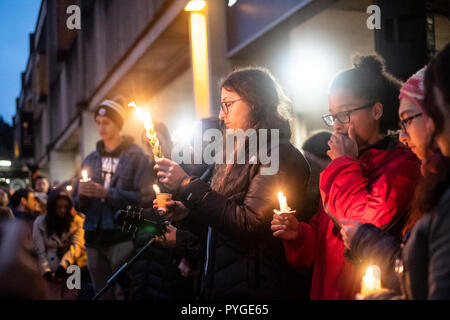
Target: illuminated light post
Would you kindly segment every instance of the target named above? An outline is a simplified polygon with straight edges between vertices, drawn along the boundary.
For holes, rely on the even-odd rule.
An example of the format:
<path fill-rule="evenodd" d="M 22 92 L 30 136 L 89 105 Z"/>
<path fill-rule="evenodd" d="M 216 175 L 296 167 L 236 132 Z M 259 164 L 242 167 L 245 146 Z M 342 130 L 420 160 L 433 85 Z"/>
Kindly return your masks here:
<path fill-rule="evenodd" d="M 202 0 L 192 0 L 190 1 L 189 1 L 184 10 L 187 11 L 191 12 L 200 11 L 205 7 L 206 1 Z"/>
<path fill-rule="evenodd" d="M 194 89 L 194 93 L 197 118 L 205 118 L 210 116 L 210 100 L 209 85 L 210 81 L 209 76 L 209 65 L 208 48 L 206 14 L 202 11 L 205 6 L 205 1 L 189 1 L 184 10 L 190 12 L 190 36 Z"/>

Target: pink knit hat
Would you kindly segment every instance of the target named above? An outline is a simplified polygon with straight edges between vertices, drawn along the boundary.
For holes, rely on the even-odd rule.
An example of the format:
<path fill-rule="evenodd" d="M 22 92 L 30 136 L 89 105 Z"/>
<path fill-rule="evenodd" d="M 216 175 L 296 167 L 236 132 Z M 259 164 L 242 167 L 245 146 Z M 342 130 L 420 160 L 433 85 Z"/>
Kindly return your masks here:
<path fill-rule="evenodd" d="M 411 100 L 420 106 L 423 111 L 425 105 L 423 104 L 424 98 L 424 76 L 426 67 L 424 67 L 418 71 L 405 82 L 402 86 L 400 90 L 399 99 L 405 98 Z"/>

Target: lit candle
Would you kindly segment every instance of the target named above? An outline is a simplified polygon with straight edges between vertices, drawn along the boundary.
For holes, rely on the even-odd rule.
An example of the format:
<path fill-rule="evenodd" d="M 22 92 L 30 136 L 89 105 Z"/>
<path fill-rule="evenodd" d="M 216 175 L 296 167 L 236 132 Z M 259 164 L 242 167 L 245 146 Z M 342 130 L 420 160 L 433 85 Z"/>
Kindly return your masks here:
<path fill-rule="evenodd" d="M 72 192 L 72 186 L 71 185 L 67 185 L 66 187 L 66 191 L 70 192 L 71 190 Z"/>
<path fill-rule="evenodd" d="M 87 182 L 90 181 L 90 177 L 89 179 L 87 170 L 82 170 L 81 175 L 82 175 L 82 179 L 79 181 L 83 182 Z"/>
<path fill-rule="evenodd" d="M 156 160 L 159 158 L 163 158 L 164 156 L 162 152 L 161 146 L 157 137 L 156 131 L 155 131 L 151 116 L 149 112 L 137 107 L 134 101 L 128 104 L 129 107 L 134 107 L 135 109 L 137 118 L 141 120 L 144 125 L 145 133 L 146 131 L 146 136 L 151 147 Z"/>
<path fill-rule="evenodd" d="M 160 187 L 159 189 L 158 185 L 154 184 L 153 187 L 153 188 L 155 192 L 155 194 L 160 194 Z"/>
<path fill-rule="evenodd" d="M 279 192 L 278 195 L 279 202 L 280 206 L 280 213 L 286 212 L 290 212 L 291 210 L 291 209 L 287 204 L 287 199 L 284 195 L 283 192 Z"/>
<path fill-rule="evenodd" d="M 363 297 L 376 292 L 382 290 L 381 285 L 381 272 L 379 267 L 375 265 L 372 265 L 367 268 L 366 273 L 362 278 L 361 289 L 361 294 Z"/>

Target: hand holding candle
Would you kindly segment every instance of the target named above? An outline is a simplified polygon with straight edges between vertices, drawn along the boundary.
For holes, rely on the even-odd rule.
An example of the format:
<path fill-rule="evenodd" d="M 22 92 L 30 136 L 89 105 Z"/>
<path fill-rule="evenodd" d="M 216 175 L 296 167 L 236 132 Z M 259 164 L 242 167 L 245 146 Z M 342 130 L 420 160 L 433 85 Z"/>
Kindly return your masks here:
<path fill-rule="evenodd" d="M 153 187 L 156 197 L 156 202 L 158 209 L 166 210 L 166 202 L 172 199 L 172 195 L 168 193 L 161 193 L 159 188 L 158 185 L 154 184 Z"/>

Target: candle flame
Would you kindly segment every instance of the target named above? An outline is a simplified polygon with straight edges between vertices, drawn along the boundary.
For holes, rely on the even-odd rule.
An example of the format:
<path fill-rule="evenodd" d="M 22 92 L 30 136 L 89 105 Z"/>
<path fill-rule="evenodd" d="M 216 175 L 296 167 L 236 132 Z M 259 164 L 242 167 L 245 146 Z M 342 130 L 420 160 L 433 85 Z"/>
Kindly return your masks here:
<path fill-rule="evenodd" d="M 135 107 L 136 117 L 143 123 L 147 138 L 151 139 L 151 133 L 154 129 L 154 128 L 151 115 L 149 111 L 145 111 L 144 109 L 137 107 L 136 103 L 133 101 L 128 104 L 129 107 Z"/>
<path fill-rule="evenodd" d="M 160 192 L 160 187 L 159 189 L 158 185 L 154 184 L 153 187 L 154 190 L 156 194 L 159 194 Z"/>
<path fill-rule="evenodd" d="M 82 179 L 83 181 L 87 181 L 88 179 L 88 174 L 87 170 L 82 170 L 81 175 L 82 173 Z"/>
<path fill-rule="evenodd" d="M 376 265 L 370 265 L 366 270 L 366 274 L 362 277 L 361 290 L 361 294 L 363 297 L 376 292 L 380 290 L 382 290 L 381 283 L 381 273 L 380 268 Z"/>
<path fill-rule="evenodd" d="M 371 265 L 366 270 L 366 272 L 365 276 L 369 278 L 379 278 L 380 276 L 380 269 L 379 267 L 375 265 Z"/>
<path fill-rule="evenodd" d="M 278 194 L 278 198 L 281 202 L 281 199 L 285 198 L 283 192 L 280 191 Z"/>
<path fill-rule="evenodd" d="M 287 199 L 284 195 L 283 192 L 280 191 L 277 196 L 278 196 L 278 198 L 280 206 L 280 212 L 287 212 L 291 211 L 291 209 L 287 204 Z"/>
<path fill-rule="evenodd" d="M 135 109 L 136 117 L 143 123 L 146 135 L 147 138 L 153 150 L 153 152 L 156 158 L 162 158 L 163 156 L 157 135 L 153 125 L 152 118 L 150 112 L 145 110 L 138 107 L 134 101 L 133 101 L 128 104 L 129 107 L 134 107 Z"/>
<path fill-rule="evenodd" d="M 72 191 L 72 186 L 71 185 L 67 185 L 66 188 L 67 191 Z"/>

